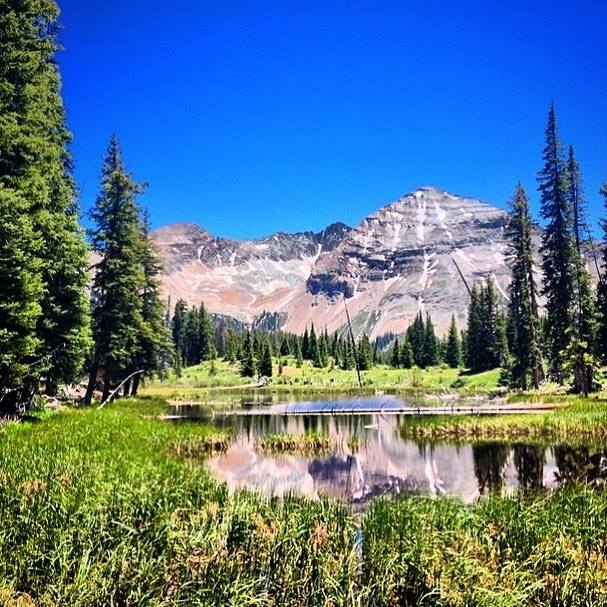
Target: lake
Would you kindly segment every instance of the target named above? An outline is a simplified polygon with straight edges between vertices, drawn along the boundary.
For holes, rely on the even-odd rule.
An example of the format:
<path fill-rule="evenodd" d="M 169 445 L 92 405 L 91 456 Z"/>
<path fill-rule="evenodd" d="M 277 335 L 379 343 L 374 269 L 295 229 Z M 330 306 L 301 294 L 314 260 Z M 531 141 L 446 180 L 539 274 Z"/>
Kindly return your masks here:
<path fill-rule="evenodd" d="M 208 410 L 193 406 L 178 407 L 176 413 L 190 419 L 210 420 L 218 427 L 232 431 L 234 439 L 226 452 L 208 460 L 206 464 L 219 480 L 226 482 L 231 489 L 249 488 L 270 496 L 282 496 L 292 493 L 310 498 L 328 497 L 344 501 L 354 509 L 362 509 L 374 497 L 413 494 L 456 496 L 467 503 L 473 503 L 494 491 L 509 493 L 521 488 L 527 490 L 548 490 L 570 481 L 585 481 L 601 487 L 607 477 L 607 449 L 589 445 L 501 443 L 494 442 L 460 443 L 422 443 L 401 438 L 397 428 L 409 417 L 399 412 L 409 403 L 393 397 L 317 400 L 232 409 L 209 417 Z M 268 435 L 315 433 L 332 437 L 333 447 L 322 454 L 276 454 L 266 452 L 259 447 L 259 441 Z M 419 400 L 410 406 L 420 406 Z"/>

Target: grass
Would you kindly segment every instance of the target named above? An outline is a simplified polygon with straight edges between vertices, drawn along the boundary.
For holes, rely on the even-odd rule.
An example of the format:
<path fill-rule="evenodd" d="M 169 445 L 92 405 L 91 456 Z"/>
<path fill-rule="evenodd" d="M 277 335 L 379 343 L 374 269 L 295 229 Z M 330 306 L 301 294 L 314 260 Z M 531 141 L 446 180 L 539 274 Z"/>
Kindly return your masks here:
<path fill-rule="evenodd" d="M 553 402 L 568 405 L 565 407 L 542 413 L 496 416 L 441 416 L 422 418 L 411 418 L 401 425 L 400 433 L 405 438 L 432 440 L 465 440 L 530 441 L 551 442 L 565 440 L 571 442 L 604 440 L 607 436 L 607 402 L 602 398 L 585 399 L 580 397 L 554 396 L 550 398 L 542 397 L 541 402 Z M 526 398 L 527 402 L 536 400 Z"/>
<path fill-rule="evenodd" d="M 164 382 L 156 381 L 151 383 L 142 391 L 145 395 L 169 399 L 197 401 L 220 398 L 229 399 L 231 394 L 257 394 L 261 393 L 282 395 L 295 394 L 373 394 L 385 392 L 409 394 L 426 393 L 458 393 L 465 396 L 503 394 L 503 390 L 498 387 L 499 369 L 469 376 L 459 370 L 441 366 L 427 369 L 393 369 L 384 365 L 362 372 L 363 388 L 359 388 L 355 370 L 345 371 L 338 368 L 317 369 L 308 363 L 297 369 L 294 358 L 287 358 L 282 374 L 278 375 L 278 365 L 274 364 L 272 384 L 258 389 L 253 379 L 240 377 L 239 366 L 218 359 L 213 366 L 209 362 L 184 369 L 181 377 L 176 377 L 172 372 Z"/>
<path fill-rule="evenodd" d="M 258 443 L 257 446 L 261 451 L 276 454 L 282 453 L 303 454 L 319 454 L 329 452 L 334 446 L 334 441 L 330 436 L 313 433 L 308 434 L 276 434 L 264 436 Z"/>
<path fill-rule="evenodd" d="M 201 424 L 174 424 L 149 417 L 164 410 L 160 400 L 121 401 L 101 410 L 63 410 L 38 423 L 10 424 L 0 430 L 0 605 L 77 606 L 125 605 L 184 606 L 196 605 L 385 607 L 398 605 L 511 607 L 516 605 L 557 606 L 607 605 L 607 493 L 576 487 L 554 493 L 493 497 L 472 509 L 455 500 L 418 497 L 376 502 L 362 519 L 353 517 L 337 503 L 288 498 L 280 502 L 245 492 L 231 494 L 199 465 L 199 457 L 226 437 Z M 571 416 L 597 415 L 594 409 L 585 412 L 572 407 Z"/>

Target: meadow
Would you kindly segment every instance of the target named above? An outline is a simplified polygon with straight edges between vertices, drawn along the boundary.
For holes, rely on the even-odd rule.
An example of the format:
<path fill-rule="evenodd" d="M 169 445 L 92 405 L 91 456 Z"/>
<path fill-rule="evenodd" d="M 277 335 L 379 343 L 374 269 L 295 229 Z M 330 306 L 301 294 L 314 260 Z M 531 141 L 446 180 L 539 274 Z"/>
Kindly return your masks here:
<path fill-rule="evenodd" d="M 278 365 L 275 360 L 272 382 L 262 387 L 267 394 L 372 394 L 386 392 L 400 394 L 416 394 L 423 393 L 494 396 L 505 394 L 505 389 L 499 386 L 499 369 L 470 375 L 462 371 L 444 366 L 425 369 L 396 369 L 386 366 L 377 366 L 362 373 L 363 389 L 359 387 L 355 370 L 345 371 L 337 367 L 316 368 L 306 361 L 301 368 L 297 368 L 293 357 L 288 357 L 280 375 Z M 169 399 L 198 401 L 207 399 L 210 395 L 258 393 L 260 389 L 256 381 L 240 376 L 239 365 L 216 360 L 213 364 L 208 362 L 184 369 L 180 377 L 171 371 L 163 381 L 156 380 L 145 387 L 142 394 Z"/>
<path fill-rule="evenodd" d="M 174 424 L 154 418 L 165 409 L 162 399 L 121 400 L 103 409 L 67 409 L 39 415 L 39 421 L 4 425 L 0 430 L 0 605 L 95 605 L 382 606 L 408 605 L 465 606 L 570 606 L 607 605 L 607 494 L 578 485 L 550 493 L 529 493 L 491 497 L 470 508 L 454 499 L 411 496 L 400 500 L 375 502 L 365 515 L 351 515 L 344 506 L 326 500 L 312 501 L 292 497 L 279 501 L 244 491 L 231 493 L 209 475 L 202 464 L 207 455 L 222 448 L 229 436 L 203 424 Z"/>

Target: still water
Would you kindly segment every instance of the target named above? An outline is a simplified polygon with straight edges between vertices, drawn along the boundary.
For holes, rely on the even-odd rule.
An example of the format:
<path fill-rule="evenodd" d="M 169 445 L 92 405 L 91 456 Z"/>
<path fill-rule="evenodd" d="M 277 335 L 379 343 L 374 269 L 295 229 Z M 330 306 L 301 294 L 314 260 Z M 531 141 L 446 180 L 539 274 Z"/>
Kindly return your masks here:
<path fill-rule="evenodd" d="M 358 510 L 378 495 L 398 496 L 411 493 L 456 496 L 470 504 L 493 491 L 508 493 L 520 488 L 528 490 L 550 489 L 572 480 L 588 482 L 601 487 L 607 477 L 607 448 L 588 446 L 487 443 L 443 443 L 425 444 L 401 438 L 397 428 L 411 418 L 392 412 L 404 403 L 394 404 L 393 399 L 377 400 L 379 412 L 370 413 L 371 399 L 357 400 L 321 401 L 262 407 L 213 417 L 213 424 L 233 431 L 234 440 L 226 452 L 207 461 L 208 468 L 232 489 L 251 488 L 267 495 L 282 496 L 292 493 L 314 499 L 322 496 L 340 499 Z M 333 446 L 328 452 L 317 455 L 270 454 L 259 449 L 259 439 L 272 434 L 303 434 L 312 432 L 332 437 Z M 199 408 L 183 407 L 177 413 L 193 418 L 206 416 Z M 359 409 L 365 413 L 350 413 Z"/>

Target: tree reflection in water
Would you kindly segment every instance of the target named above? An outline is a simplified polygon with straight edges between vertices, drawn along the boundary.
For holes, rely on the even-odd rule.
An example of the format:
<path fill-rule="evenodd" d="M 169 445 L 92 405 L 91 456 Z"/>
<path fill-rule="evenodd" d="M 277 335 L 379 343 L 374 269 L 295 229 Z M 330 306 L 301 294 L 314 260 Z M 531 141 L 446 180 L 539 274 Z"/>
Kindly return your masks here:
<path fill-rule="evenodd" d="M 507 445 L 499 443 L 478 443 L 472 445 L 472 450 L 474 462 L 474 469 L 478 484 L 480 494 L 483 494 L 495 491 L 501 491 L 504 480 L 504 472 L 510 449 Z"/>
<path fill-rule="evenodd" d="M 543 446 L 531 445 L 515 444 L 513 448 L 513 455 L 514 463 L 517 473 L 518 484 L 520 489 L 527 492 L 533 492 L 542 489 L 544 484 L 543 473 L 545 461 L 545 449 Z"/>
<path fill-rule="evenodd" d="M 607 449 L 588 447 L 580 447 L 558 446 L 553 448 L 553 452 L 558 470 L 556 474 L 556 479 L 560 484 L 571 483 L 587 483 L 595 487 L 603 487 L 607 479 Z"/>

